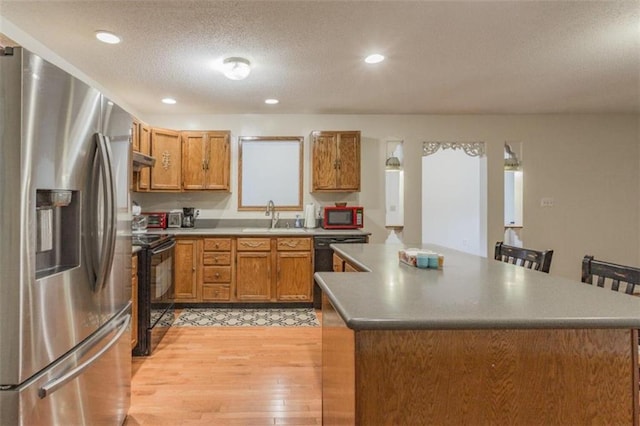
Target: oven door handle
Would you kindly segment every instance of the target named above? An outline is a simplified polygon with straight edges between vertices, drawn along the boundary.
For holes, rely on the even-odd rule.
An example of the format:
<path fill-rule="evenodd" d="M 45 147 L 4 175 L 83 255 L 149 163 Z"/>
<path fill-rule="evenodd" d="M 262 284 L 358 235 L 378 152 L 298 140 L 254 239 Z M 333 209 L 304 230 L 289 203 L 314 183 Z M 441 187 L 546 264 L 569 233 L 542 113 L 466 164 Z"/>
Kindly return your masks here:
<path fill-rule="evenodd" d="M 151 252 L 152 255 L 157 255 L 165 252 L 169 250 L 174 248 L 176 246 L 176 242 L 174 239 L 169 245 L 163 246 L 156 249 L 153 249 Z"/>

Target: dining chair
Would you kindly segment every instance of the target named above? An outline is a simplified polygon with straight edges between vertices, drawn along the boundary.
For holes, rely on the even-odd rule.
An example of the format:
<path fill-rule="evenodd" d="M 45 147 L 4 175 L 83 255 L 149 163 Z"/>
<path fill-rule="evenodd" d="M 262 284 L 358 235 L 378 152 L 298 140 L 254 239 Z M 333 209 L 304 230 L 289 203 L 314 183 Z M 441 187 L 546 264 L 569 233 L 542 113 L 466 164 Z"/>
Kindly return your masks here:
<path fill-rule="evenodd" d="M 504 262 L 547 273 L 549 272 L 553 254 L 553 250 L 538 251 L 538 250 L 517 247 L 506 245 L 501 241 L 496 243 L 494 259 Z"/>
<path fill-rule="evenodd" d="M 624 287 L 624 293 L 631 295 L 634 291 L 636 285 L 640 284 L 640 268 L 622 265 L 594 259 L 590 254 L 583 257 L 582 266 L 582 271 L 581 282 L 593 285 L 594 277 L 597 277 L 595 284 L 599 287 L 605 288 L 609 288 L 614 291 L 620 292 L 620 283 L 626 284 Z"/>

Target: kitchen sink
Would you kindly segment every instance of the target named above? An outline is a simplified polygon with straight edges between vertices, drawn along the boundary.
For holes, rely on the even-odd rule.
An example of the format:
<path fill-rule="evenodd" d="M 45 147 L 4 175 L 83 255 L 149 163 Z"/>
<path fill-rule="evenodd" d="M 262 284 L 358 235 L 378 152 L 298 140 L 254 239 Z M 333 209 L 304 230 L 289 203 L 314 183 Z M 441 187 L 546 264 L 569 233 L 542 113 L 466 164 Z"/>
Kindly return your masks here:
<path fill-rule="evenodd" d="M 303 233 L 307 231 L 303 228 L 264 228 L 256 227 L 254 228 L 243 228 L 241 232 L 250 233 L 280 233 L 284 234 L 295 233 Z"/>

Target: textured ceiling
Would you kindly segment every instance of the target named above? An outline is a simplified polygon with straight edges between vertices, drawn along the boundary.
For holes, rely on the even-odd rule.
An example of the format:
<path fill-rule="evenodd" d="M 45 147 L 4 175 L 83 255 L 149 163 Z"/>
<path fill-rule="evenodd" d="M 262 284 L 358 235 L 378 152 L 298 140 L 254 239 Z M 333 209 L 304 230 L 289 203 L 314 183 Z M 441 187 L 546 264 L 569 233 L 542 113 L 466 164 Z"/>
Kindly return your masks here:
<path fill-rule="evenodd" d="M 437 1 L 233 1 L 10 1 L 0 0 L 0 15 L 11 24 L 38 41 L 144 115 L 171 112 L 196 114 L 281 113 L 379 114 L 524 113 L 588 113 L 640 112 L 640 1 Z M 244 81 L 229 81 L 211 66 L 228 56 L 244 56 L 254 65 L 250 76 Z M 120 45 L 106 45 L 95 41 L 94 30 L 111 30 L 124 38 Z M 388 57 L 385 62 L 372 66 L 362 62 L 365 55 L 377 51 Z M 161 97 L 175 97 L 179 103 L 170 107 L 159 102 Z M 280 105 L 264 105 L 263 100 L 272 97 L 280 99 Z"/>

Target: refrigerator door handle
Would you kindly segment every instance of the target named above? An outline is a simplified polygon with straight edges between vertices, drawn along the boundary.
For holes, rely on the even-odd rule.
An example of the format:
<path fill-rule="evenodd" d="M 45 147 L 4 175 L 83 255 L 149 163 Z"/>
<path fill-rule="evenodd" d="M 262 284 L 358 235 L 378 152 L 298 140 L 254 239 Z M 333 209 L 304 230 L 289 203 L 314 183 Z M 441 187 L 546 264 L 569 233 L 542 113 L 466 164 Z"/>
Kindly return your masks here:
<path fill-rule="evenodd" d="M 99 291 L 103 289 L 106 284 L 107 277 L 112 266 L 115 248 L 116 230 L 115 186 L 111 160 L 111 154 L 109 146 L 108 137 L 97 132 L 95 136 L 97 146 L 96 157 L 94 164 L 94 174 L 96 167 L 99 167 L 104 191 L 104 210 L 103 237 L 101 244 L 100 252 L 92 254 L 94 272 L 96 277 L 95 282 L 94 291 Z M 97 266 L 98 259 L 102 259 Z"/>
<path fill-rule="evenodd" d="M 59 377 L 51 380 L 38 389 L 38 395 L 40 399 L 45 398 L 63 386 L 68 382 L 76 378 L 98 360 L 115 345 L 123 334 L 127 331 L 131 321 L 131 315 L 127 314 L 114 328 L 121 324 L 120 328 L 115 336 L 99 351 L 92 356 L 86 361 Z"/>

